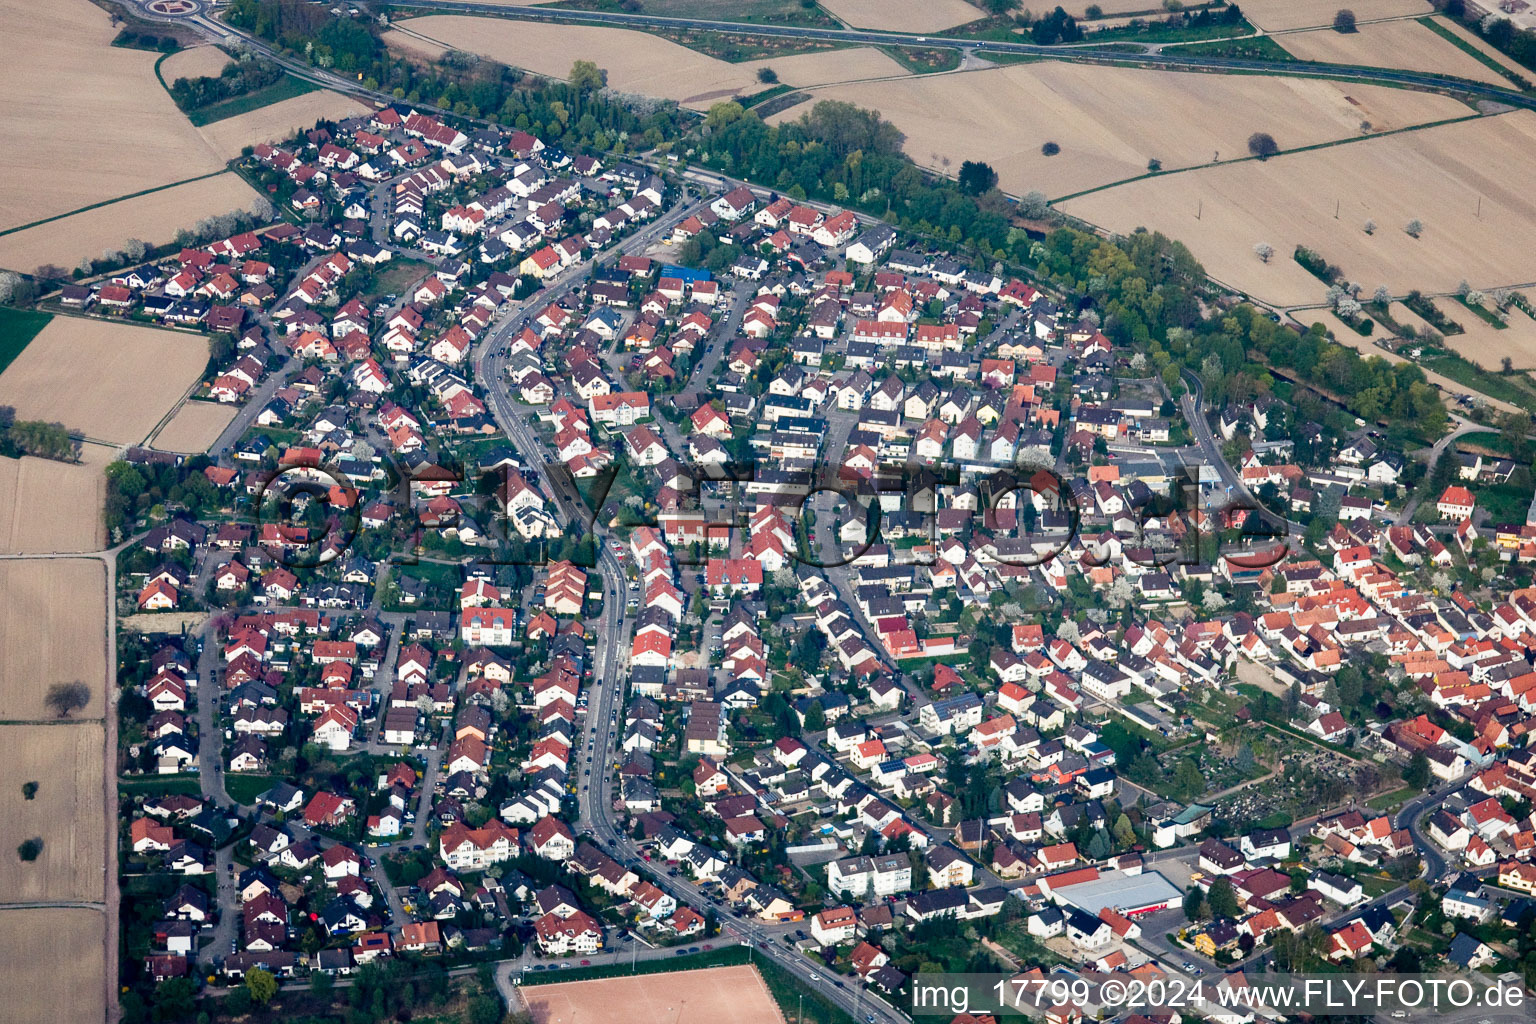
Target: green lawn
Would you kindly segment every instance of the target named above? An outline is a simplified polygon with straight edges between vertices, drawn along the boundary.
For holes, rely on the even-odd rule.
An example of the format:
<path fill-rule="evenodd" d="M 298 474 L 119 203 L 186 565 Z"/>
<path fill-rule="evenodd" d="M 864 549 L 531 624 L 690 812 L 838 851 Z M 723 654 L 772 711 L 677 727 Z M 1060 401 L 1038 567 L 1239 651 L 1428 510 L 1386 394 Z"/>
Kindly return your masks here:
<path fill-rule="evenodd" d="M 128 778 L 120 777 L 117 786 L 120 793 L 129 793 L 143 795 L 147 797 L 169 795 L 181 795 L 198 796 L 201 791 L 199 778 L 194 775 L 181 775 L 169 776 L 147 775 Z"/>
<path fill-rule="evenodd" d="M 1357 877 L 1367 898 L 1375 899 L 1397 887 L 1399 883 L 1391 879 L 1373 875 L 1362 875 Z"/>
<path fill-rule="evenodd" d="M 0 371 L 4 370 L 22 351 L 27 345 L 53 318 L 53 314 L 31 310 L 18 309 L 11 307 L 0 307 Z"/>
<path fill-rule="evenodd" d="M 253 804 L 258 796 L 272 787 L 280 778 L 276 776 L 261 774 L 230 773 L 225 776 L 226 789 L 233 800 L 243 805 Z"/>
<path fill-rule="evenodd" d="M 231 98 L 190 112 L 186 115 L 193 125 L 202 126 L 256 110 L 319 89 L 315 84 L 286 74 L 282 79 L 272 85 L 254 92 Z"/>
<path fill-rule="evenodd" d="M 1395 811 L 1409 799 L 1416 795 L 1417 791 L 1410 787 L 1378 794 L 1367 801 L 1367 805 L 1376 810 L 1383 811 Z"/>

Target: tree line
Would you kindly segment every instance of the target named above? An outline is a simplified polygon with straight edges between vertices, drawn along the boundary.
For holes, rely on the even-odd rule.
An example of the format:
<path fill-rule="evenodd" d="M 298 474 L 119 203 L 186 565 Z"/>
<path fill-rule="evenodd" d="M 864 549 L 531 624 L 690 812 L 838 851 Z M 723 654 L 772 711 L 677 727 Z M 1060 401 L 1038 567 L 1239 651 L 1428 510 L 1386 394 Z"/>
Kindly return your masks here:
<path fill-rule="evenodd" d="M 261 59 L 228 62 L 218 76 L 204 76 L 190 79 L 181 77 L 174 80 L 170 88 L 171 96 L 181 110 L 189 112 L 201 109 L 231 98 L 249 94 L 275 84 L 284 77 L 285 71 L 274 62 Z"/>

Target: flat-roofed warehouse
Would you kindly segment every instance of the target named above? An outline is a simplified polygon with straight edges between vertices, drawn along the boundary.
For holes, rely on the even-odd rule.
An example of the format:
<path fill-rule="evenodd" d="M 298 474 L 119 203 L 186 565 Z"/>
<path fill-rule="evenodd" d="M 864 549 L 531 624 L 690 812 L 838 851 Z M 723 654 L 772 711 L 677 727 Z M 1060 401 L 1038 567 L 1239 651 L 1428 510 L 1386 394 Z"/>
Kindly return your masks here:
<path fill-rule="evenodd" d="M 1043 889 L 1059 904 L 1074 906 L 1095 917 L 1106 907 L 1116 910 L 1128 917 L 1182 906 L 1183 893 L 1156 870 L 1129 875 L 1122 872 L 1100 872 L 1093 868 L 1065 872 L 1041 879 Z"/>

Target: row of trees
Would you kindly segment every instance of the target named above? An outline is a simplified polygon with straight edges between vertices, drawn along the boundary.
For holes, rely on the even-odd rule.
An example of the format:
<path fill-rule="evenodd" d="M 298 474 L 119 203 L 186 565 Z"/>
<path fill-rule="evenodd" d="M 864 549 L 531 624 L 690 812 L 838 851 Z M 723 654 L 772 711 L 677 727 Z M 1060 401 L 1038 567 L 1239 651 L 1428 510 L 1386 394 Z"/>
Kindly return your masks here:
<path fill-rule="evenodd" d="M 66 427 L 62 423 L 14 419 L 14 408 L 3 406 L 0 410 L 0 456 L 15 458 L 24 455 L 70 462 L 75 458 L 76 447 Z"/>
<path fill-rule="evenodd" d="M 184 77 L 173 80 L 170 89 L 172 98 L 183 111 L 194 111 L 234 97 L 254 92 L 277 83 L 286 74 L 279 65 L 262 58 L 228 62 L 219 76 L 206 76 L 189 79 Z"/>

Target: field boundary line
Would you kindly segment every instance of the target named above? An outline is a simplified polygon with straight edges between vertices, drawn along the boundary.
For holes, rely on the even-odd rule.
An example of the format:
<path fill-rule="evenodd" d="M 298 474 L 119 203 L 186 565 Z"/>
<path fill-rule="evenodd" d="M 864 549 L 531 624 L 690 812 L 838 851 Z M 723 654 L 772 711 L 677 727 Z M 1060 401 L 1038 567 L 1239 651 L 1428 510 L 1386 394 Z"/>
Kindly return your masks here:
<path fill-rule="evenodd" d="M 1496 117 L 1502 114 L 1473 113 L 1369 134 L 1326 141 L 1279 151 L 1268 159 L 1379 139 L 1401 134 L 1456 124 L 1487 117 Z M 1175 176 L 1179 174 L 1261 160 L 1256 156 L 1241 157 L 1184 167 L 1149 172 L 1050 199 L 1051 204 L 1066 202 L 1124 185 L 1155 178 Z"/>
<path fill-rule="evenodd" d="M 229 172 L 230 168 L 227 165 L 219 170 L 105 200 L 32 222 L 1 230 L 0 237 L 39 226 L 121 202 L 199 181 Z"/>

